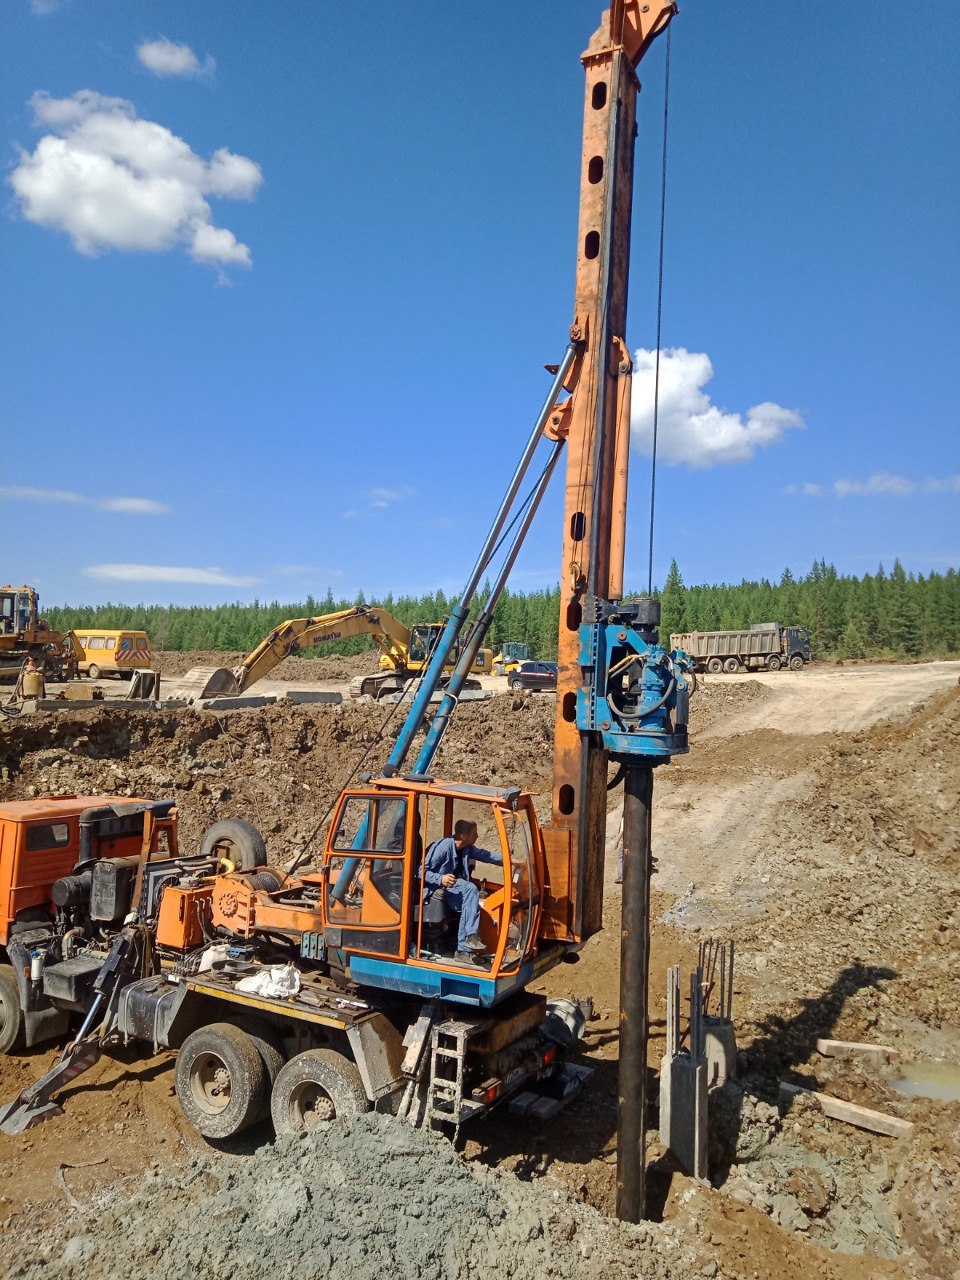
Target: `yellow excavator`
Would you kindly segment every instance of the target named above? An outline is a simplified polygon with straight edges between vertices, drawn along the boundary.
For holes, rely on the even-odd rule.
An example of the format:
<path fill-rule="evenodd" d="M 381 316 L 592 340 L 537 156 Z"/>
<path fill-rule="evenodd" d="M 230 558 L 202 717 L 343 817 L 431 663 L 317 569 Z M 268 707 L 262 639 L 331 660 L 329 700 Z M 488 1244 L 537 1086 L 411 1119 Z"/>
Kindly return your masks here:
<path fill-rule="evenodd" d="M 522 663 L 533 659 L 533 652 L 530 645 L 522 642 L 512 641 L 503 642 L 500 650 L 493 658 L 493 673 L 497 675 L 509 675 L 516 671 Z"/>
<path fill-rule="evenodd" d="M 378 699 L 402 692 L 407 682 L 424 670 L 444 627 L 444 623 L 424 623 L 407 626 L 383 608 L 358 606 L 349 609 L 310 618 L 289 619 L 281 623 L 233 670 L 225 668 L 192 668 L 167 696 L 201 698 L 241 696 L 286 658 L 295 655 L 304 649 L 364 635 L 370 635 L 380 650 L 379 668 L 376 672 L 355 677 L 351 682 L 350 693 L 353 697 L 369 696 Z M 490 649 L 480 647 L 471 668 L 474 674 L 491 674 L 493 666 L 493 655 Z M 445 665 L 448 675 L 455 669 L 461 651 L 469 641 L 467 636 L 449 656 Z M 474 680 L 467 685 L 475 689 L 480 685 Z"/>

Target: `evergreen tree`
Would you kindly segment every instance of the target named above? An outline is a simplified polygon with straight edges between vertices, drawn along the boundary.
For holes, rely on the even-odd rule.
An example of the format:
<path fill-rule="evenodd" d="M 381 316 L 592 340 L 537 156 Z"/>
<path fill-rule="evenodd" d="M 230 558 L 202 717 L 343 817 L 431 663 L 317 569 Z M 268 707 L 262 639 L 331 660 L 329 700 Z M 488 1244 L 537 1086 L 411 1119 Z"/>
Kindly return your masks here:
<path fill-rule="evenodd" d="M 661 646 L 669 650 L 671 648 L 670 635 L 687 631 L 685 612 L 685 592 L 683 582 L 676 559 L 672 559 L 667 578 L 660 596 L 661 618 L 659 635 Z"/>

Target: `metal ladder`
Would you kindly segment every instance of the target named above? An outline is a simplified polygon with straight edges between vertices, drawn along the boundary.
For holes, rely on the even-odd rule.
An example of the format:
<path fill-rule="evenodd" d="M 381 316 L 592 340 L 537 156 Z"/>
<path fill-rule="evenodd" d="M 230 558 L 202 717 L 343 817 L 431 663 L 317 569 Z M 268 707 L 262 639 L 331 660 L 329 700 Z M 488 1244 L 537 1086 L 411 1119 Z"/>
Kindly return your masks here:
<path fill-rule="evenodd" d="M 477 1029 L 476 1024 L 451 1019 L 433 1027 L 431 1039 L 431 1056 L 426 1118 L 428 1124 L 438 1121 L 452 1122 L 458 1130 L 462 1122 L 476 1111 L 482 1109 L 482 1104 L 464 1096 L 465 1063 L 468 1041 Z"/>

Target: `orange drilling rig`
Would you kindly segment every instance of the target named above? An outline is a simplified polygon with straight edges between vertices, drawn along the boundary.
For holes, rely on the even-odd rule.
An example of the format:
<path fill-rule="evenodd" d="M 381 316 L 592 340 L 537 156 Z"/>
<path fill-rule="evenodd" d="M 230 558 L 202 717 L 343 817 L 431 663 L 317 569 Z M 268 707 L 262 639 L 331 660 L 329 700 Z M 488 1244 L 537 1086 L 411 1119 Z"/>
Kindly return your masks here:
<path fill-rule="evenodd" d="M 532 980 L 568 959 L 600 928 L 609 764 L 626 789 L 620 1088 L 619 1213 L 634 1221 L 642 1214 L 650 814 L 653 769 L 687 748 L 688 662 L 658 646 L 658 602 L 622 600 L 632 364 L 625 339 L 638 64 L 677 11 L 669 0 L 614 0 L 583 56 L 586 84 L 576 296 L 568 345 L 467 584 L 434 646 L 384 769 L 347 787 L 338 799 L 316 869 L 294 876 L 266 866 L 255 848 L 240 862 L 214 844 L 205 858 L 159 857 L 146 837 L 140 859 L 100 859 L 53 886 L 58 910 L 46 938 L 31 933 L 31 989 L 84 1014 L 83 1026 L 59 1065 L 2 1111 L 2 1128 L 15 1133 L 58 1109 L 52 1095 L 116 1037 L 178 1048 L 175 1089 L 185 1114 L 208 1137 L 227 1137 L 270 1111 L 280 1133 L 372 1105 L 418 1122 L 461 1124 L 503 1103 L 544 1116 L 577 1091 L 586 1072 L 564 1060 L 582 1029 L 584 1012 L 570 1001 L 548 1002 L 527 990 Z M 556 733 L 551 821 L 540 827 L 531 795 L 520 786 L 495 788 L 434 776 L 434 758 L 539 502 L 565 452 L 566 478 Z M 468 631 L 468 613 L 502 546 L 507 548 L 486 603 Z M 461 926 L 468 907 L 475 912 L 476 930 L 465 942 Z M 484 862 L 484 878 L 474 878 L 473 859 Z"/>

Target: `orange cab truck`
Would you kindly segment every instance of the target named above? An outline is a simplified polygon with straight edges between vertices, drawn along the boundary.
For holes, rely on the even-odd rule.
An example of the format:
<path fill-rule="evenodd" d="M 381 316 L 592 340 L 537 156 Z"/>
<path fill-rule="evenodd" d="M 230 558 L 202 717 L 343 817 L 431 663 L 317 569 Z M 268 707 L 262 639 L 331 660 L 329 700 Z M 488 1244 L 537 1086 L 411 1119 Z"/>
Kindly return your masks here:
<path fill-rule="evenodd" d="M 208 1138 L 229 1138 L 269 1112 L 279 1134 L 371 1107 L 396 1112 L 412 1123 L 461 1125 L 505 1103 L 520 1115 L 548 1116 L 576 1092 L 588 1071 L 564 1061 L 584 1026 L 584 1007 L 530 993 L 530 983 L 577 952 L 602 923 L 604 842 L 609 762 L 624 785 L 625 878 L 623 887 L 618 1212 L 633 1221 L 642 1213 L 650 815 L 653 769 L 687 748 L 688 662 L 658 646 L 658 602 L 622 600 L 631 365 L 624 336 L 638 63 L 677 10 L 667 0 L 615 0 L 582 58 L 587 77 L 576 295 L 569 344 L 466 586 L 437 639 L 385 764 L 377 774 L 357 777 L 338 798 L 323 846 L 303 853 L 317 868 L 297 875 L 250 861 L 207 864 L 156 853 L 144 834 L 139 858 L 63 877 L 52 888 L 60 939 L 36 960 L 37 982 L 53 1001 L 64 996 L 66 938 L 89 969 L 84 1025 L 59 1064 L 0 1112 L 0 1129 L 17 1133 L 58 1110 L 54 1094 L 117 1038 L 176 1048 L 176 1095 L 189 1121 Z M 543 825 L 524 786 L 493 787 L 435 776 L 433 762 L 537 507 L 563 454 L 567 460 L 552 812 Z M 467 627 L 481 582 L 494 574 L 488 598 Z M 123 882 L 123 892 L 101 893 L 97 870 L 106 883 Z M 473 877 L 473 856 L 484 864 L 484 876 Z"/>
<path fill-rule="evenodd" d="M 0 953 L 4 962 L 0 967 L 0 1053 L 30 1046 L 66 1031 L 67 1011 L 44 1001 L 39 980 L 41 961 L 54 938 L 57 907 L 53 897 L 53 884 L 70 873 L 84 874 L 100 857 L 127 860 L 140 854 L 144 835 L 144 814 L 148 809 L 157 816 L 150 833 L 155 852 L 162 834 L 174 855 L 177 850 L 177 816 L 171 802 L 159 806 L 147 801 L 105 795 L 77 797 L 71 795 L 0 804 Z"/>

